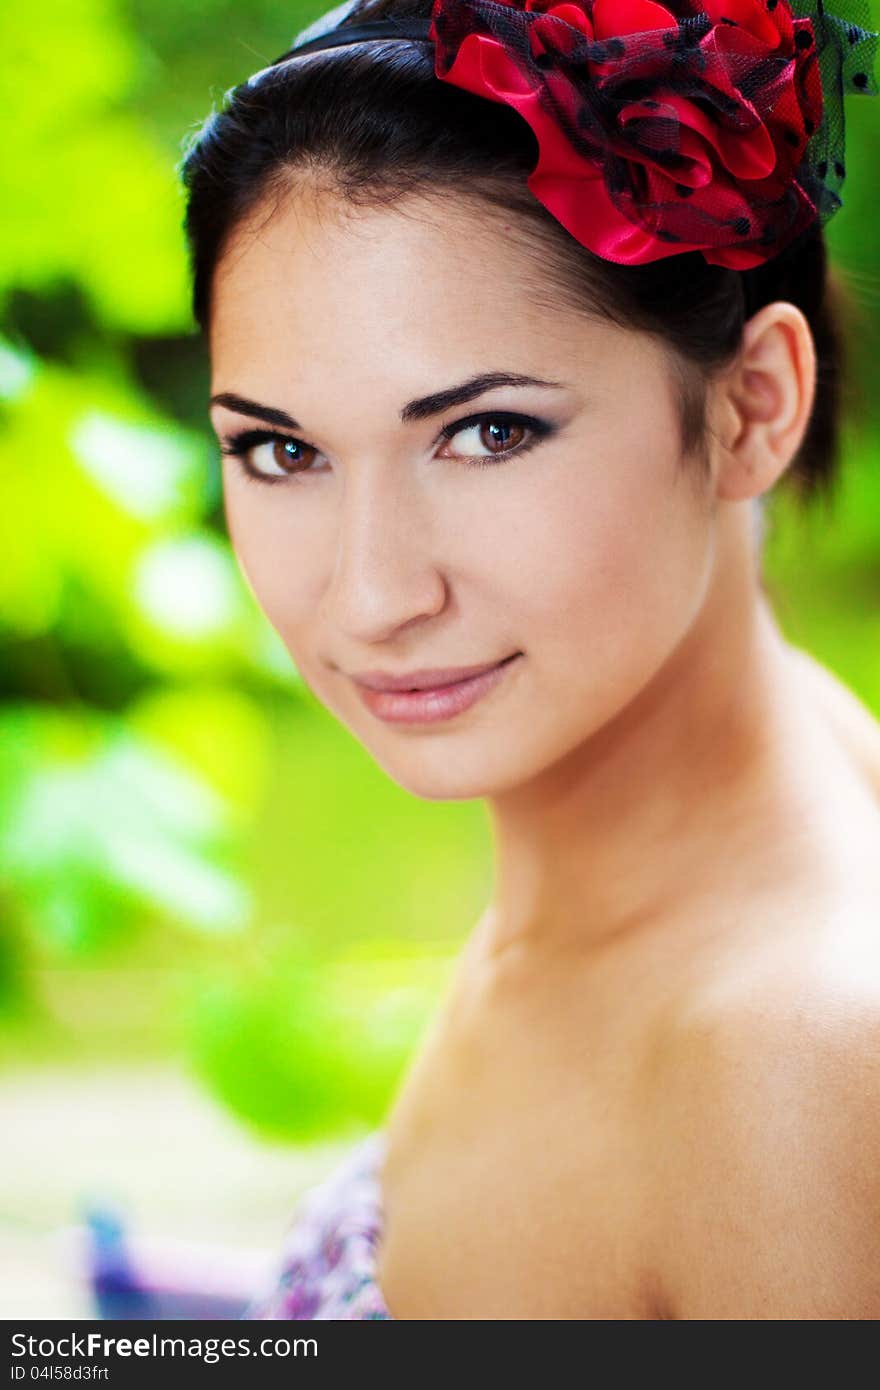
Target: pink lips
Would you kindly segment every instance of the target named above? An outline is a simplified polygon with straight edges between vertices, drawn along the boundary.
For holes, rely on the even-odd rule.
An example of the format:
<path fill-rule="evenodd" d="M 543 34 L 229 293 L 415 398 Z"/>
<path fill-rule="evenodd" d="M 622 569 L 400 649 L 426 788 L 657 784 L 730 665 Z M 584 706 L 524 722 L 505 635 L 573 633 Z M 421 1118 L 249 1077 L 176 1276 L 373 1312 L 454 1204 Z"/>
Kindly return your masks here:
<path fill-rule="evenodd" d="M 355 685 L 364 704 L 380 718 L 390 723 L 426 723 L 440 721 L 462 712 L 474 704 L 502 680 L 507 669 L 522 653 L 517 653 L 464 679 L 448 681 L 449 672 L 442 673 L 448 680 L 442 684 L 416 689 L 374 689 L 356 678 Z M 423 678 L 429 673 L 417 673 Z"/>
<path fill-rule="evenodd" d="M 478 676 L 500 664 L 498 661 L 477 666 L 446 668 L 424 668 L 397 675 L 388 674 L 380 670 L 351 672 L 351 677 L 360 684 L 376 690 L 406 691 L 432 689 L 451 684 Z"/>

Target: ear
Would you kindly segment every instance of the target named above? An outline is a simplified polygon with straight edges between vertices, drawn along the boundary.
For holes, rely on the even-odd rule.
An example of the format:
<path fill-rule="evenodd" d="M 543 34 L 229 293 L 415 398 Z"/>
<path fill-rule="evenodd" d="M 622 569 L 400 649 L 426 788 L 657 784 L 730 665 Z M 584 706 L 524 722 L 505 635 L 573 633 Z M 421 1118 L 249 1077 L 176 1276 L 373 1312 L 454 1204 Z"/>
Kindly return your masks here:
<path fill-rule="evenodd" d="M 793 460 L 807 430 L 815 394 L 816 372 L 815 346 L 807 320 L 797 307 L 786 301 L 776 301 L 763 307 L 745 324 L 739 357 L 733 367 L 715 383 L 713 436 L 717 450 L 716 473 L 716 496 L 726 500 L 746 500 L 768 491 Z"/>

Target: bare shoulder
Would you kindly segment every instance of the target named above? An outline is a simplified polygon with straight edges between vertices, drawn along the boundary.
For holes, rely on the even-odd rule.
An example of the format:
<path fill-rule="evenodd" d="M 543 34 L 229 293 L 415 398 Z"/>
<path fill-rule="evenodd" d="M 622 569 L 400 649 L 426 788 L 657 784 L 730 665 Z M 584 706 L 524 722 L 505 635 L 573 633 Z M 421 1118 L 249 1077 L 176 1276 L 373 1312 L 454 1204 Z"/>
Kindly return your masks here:
<path fill-rule="evenodd" d="M 823 931 L 778 945 L 722 980 L 707 982 L 683 1002 L 659 1043 L 654 1061 L 650 1129 L 656 1220 L 652 1261 L 668 1317 L 706 1319 L 872 1319 L 880 1317 L 880 897 Z"/>
<path fill-rule="evenodd" d="M 808 651 L 789 644 L 789 655 L 794 669 L 798 671 L 845 751 L 860 768 L 869 782 L 880 796 L 880 721 L 868 707 L 846 683 Z"/>

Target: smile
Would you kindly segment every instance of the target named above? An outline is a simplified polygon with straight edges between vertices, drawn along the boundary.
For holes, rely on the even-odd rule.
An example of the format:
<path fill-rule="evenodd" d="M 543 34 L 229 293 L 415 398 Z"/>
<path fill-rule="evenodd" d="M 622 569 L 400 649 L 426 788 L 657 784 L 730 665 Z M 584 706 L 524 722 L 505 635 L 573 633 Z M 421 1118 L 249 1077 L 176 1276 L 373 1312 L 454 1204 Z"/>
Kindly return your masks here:
<path fill-rule="evenodd" d="M 386 722 L 424 724 L 445 720 L 463 712 L 476 703 L 504 680 L 508 667 L 523 654 L 518 652 L 477 676 L 441 686 L 409 691 L 376 690 L 355 683 L 362 701 L 376 716 Z"/>

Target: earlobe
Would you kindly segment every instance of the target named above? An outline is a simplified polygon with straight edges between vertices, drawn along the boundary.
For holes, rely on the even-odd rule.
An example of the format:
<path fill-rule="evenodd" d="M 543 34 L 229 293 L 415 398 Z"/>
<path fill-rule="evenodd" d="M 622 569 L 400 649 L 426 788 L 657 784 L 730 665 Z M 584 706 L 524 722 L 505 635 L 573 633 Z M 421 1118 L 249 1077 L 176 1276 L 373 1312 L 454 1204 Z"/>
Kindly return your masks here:
<path fill-rule="evenodd" d="M 777 301 L 763 307 L 745 325 L 739 357 L 724 382 L 721 407 L 720 454 L 716 493 L 721 500 L 744 500 L 767 492 L 790 465 L 803 439 L 813 406 L 816 373 L 815 350 L 808 322 L 800 310 L 788 301 Z"/>

